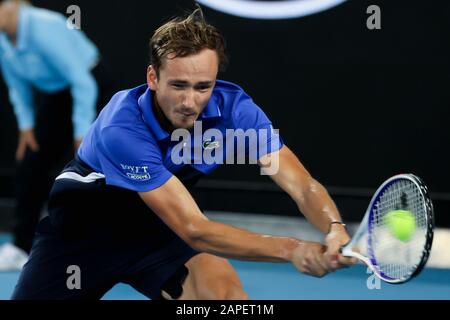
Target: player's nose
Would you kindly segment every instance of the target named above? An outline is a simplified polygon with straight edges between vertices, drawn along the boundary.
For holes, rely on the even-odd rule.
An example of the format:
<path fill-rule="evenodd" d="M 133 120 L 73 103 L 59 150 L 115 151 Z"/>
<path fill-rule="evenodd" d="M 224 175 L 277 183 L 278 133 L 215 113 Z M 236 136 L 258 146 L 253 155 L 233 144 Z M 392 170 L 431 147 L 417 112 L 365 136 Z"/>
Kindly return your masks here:
<path fill-rule="evenodd" d="M 195 110 L 195 92 L 192 90 L 188 90 L 185 94 L 183 98 L 183 105 L 185 109 L 191 110 Z"/>

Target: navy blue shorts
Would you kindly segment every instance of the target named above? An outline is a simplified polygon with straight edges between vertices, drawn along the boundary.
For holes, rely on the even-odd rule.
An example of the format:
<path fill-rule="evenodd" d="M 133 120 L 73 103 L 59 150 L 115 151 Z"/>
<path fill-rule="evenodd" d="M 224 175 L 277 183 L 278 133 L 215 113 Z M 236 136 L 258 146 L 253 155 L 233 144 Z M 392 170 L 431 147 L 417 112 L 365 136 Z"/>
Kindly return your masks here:
<path fill-rule="evenodd" d="M 99 299 L 117 283 L 126 283 L 151 299 L 159 299 L 163 285 L 191 258 L 198 253 L 190 247 L 163 223 L 145 204 L 136 192 L 112 186 L 106 185 L 105 179 L 97 175 L 86 165 L 79 160 L 74 160 L 64 168 L 62 179 L 57 179 L 51 191 L 48 206 L 49 215 L 39 222 L 29 260 L 23 269 L 11 299 Z M 80 269 L 80 289 L 74 288 L 68 284 L 73 273 L 72 265 Z"/>

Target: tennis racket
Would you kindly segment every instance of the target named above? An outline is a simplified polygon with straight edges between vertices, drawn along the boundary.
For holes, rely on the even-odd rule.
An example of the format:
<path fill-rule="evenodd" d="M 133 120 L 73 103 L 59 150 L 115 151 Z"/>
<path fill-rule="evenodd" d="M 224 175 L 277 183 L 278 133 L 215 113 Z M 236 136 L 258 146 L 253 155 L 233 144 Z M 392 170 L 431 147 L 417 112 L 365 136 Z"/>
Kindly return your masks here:
<path fill-rule="evenodd" d="M 429 196 L 427 187 L 420 178 L 412 174 L 399 174 L 388 179 L 378 188 L 373 197 L 362 221 L 357 231 L 349 242 L 341 248 L 341 253 L 345 256 L 357 258 L 363 262 L 381 279 L 386 282 L 396 284 L 403 283 L 418 275 L 425 265 L 429 257 L 432 245 L 434 226 L 434 216 L 432 202 Z M 415 229 L 407 241 L 399 240 L 391 231 L 385 219 L 386 215 L 393 210 L 409 210 L 415 218 Z"/>

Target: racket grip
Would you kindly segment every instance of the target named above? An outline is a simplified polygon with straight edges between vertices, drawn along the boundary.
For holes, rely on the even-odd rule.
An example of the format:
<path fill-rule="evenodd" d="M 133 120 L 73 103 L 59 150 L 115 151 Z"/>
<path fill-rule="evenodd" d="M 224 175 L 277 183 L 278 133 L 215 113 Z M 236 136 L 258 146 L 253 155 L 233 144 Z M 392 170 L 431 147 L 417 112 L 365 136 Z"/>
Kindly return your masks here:
<path fill-rule="evenodd" d="M 339 253 L 342 254 L 345 247 L 349 244 L 351 240 L 350 239 L 347 243 L 339 248 Z"/>

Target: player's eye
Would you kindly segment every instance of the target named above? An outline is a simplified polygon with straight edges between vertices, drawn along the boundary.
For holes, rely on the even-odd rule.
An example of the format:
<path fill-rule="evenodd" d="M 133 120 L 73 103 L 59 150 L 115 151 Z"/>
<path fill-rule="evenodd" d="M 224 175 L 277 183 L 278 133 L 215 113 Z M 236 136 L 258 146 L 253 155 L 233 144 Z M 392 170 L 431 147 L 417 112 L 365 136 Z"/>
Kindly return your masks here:
<path fill-rule="evenodd" d="M 186 85 L 178 83 L 173 83 L 172 86 L 173 87 L 176 89 L 183 89 L 187 86 Z"/>
<path fill-rule="evenodd" d="M 203 85 L 195 87 L 197 90 L 202 91 L 206 91 L 210 89 L 212 87 L 209 85 Z"/>

